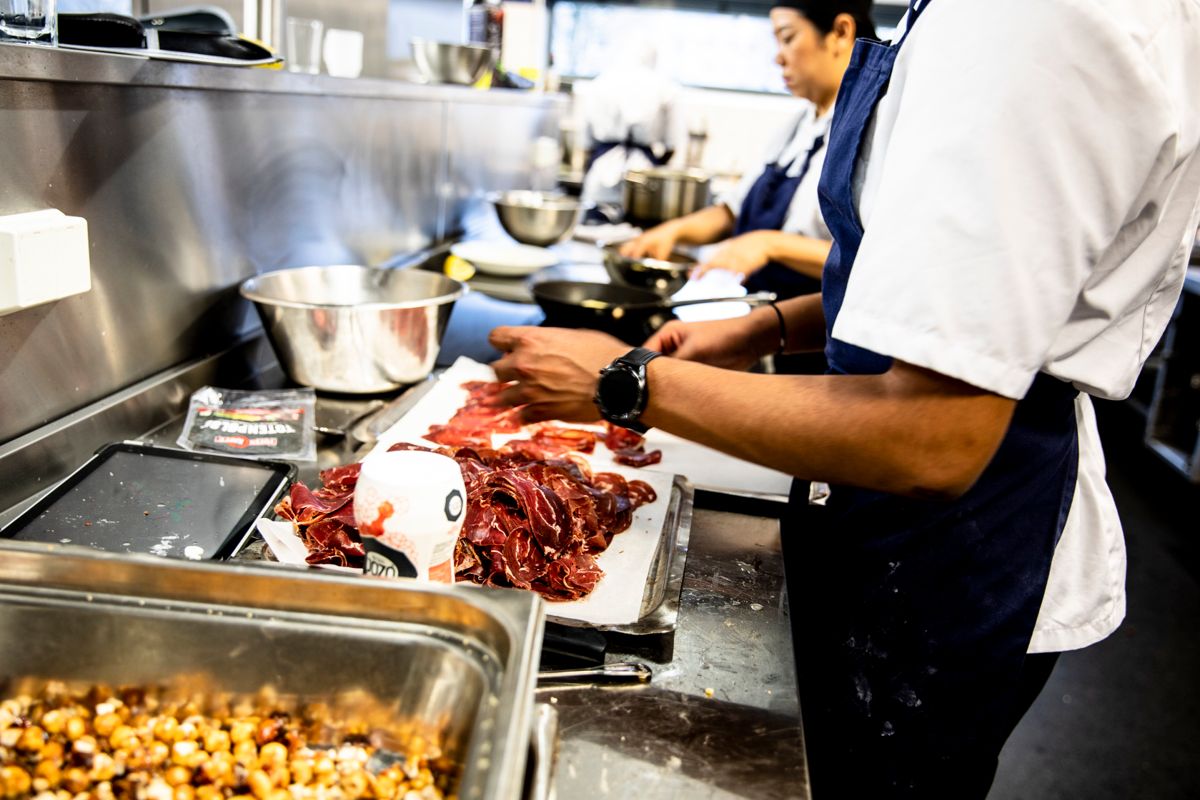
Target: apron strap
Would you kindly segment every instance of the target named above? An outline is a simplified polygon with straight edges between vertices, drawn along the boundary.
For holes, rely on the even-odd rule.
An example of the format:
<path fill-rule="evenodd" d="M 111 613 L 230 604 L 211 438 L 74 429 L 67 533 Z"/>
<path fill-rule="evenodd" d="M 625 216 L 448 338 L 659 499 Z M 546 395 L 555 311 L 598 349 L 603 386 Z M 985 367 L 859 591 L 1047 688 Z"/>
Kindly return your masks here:
<path fill-rule="evenodd" d="M 919 17 L 929 6 L 932 0 L 911 0 L 906 17 L 906 25 L 905 32 L 897 43 L 897 47 L 902 46 L 905 40 L 913 29 Z"/>
<path fill-rule="evenodd" d="M 802 182 L 809 171 L 813 160 L 816 155 L 825 146 L 825 134 L 820 134 L 814 141 L 812 146 L 806 155 L 805 160 L 799 173 L 799 177 Z"/>

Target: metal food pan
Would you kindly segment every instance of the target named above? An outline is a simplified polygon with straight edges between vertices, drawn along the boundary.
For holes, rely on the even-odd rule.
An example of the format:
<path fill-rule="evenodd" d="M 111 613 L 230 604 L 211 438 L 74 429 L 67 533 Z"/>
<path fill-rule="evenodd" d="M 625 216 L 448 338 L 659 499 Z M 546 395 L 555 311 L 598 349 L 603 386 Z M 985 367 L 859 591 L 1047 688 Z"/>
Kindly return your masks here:
<path fill-rule="evenodd" d="M 343 693 L 366 691 L 395 711 L 397 725 L 437 730 L 443 752 L 461 766 L 458 798 L 518 798 L 524 779 L 543 613 L 541 599 L 530 593 L 462 588 L 439 588 L 300 572 L 272 567 L 198 563 L 103 553 L 50 545 L 7 543 L 0 550 L 0 688 L 11 679 L 39 678 L 114 684 L 157 685 L 201 673 L 216 692 L 249 693 L 269 685 L 275 692 L 307 701 L 326 701 Z"/>

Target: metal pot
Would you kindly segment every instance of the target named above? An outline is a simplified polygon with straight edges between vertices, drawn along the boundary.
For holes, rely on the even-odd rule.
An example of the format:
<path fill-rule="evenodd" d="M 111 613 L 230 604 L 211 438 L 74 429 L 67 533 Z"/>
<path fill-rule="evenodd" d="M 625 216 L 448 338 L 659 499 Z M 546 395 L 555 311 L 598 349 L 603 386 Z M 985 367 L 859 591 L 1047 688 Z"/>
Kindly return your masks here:
<path fill-rule="evenodd" d="M 711 204 L 710 177 L 708 173 L 697 169 L 675 169 L 659 167 L 655 168 L 627 171 L 624 176 L 624 207 L 626 220 L 637 225 L 648 227 L 703 209 Z"/>
<path fill-rule="evenodd" d="M 288 269 L 259 275 L 242 283 L 241 295 L 254 302 L 266 332 L 286 373 L 297 383 L 325 391 L 360 394 L 388 392 L 425 378 L 432 370 L 454 302 L 466 292 L 465 285 L 435 273 L 417 270 L 371 268 L 360 266 L 331 266 Z"/>
<path fill-rule="evenodd" d="M 562 280 L 536 283 L 531 288 L 534 298 L 546 314 L 545 325 L 556 327 L 597 329 L 606 332 L 634 345 L 641 344 L 660 327 L 675 317 L 672 311 L 675 307 L 714 302 L 743 302 L 755 305 L 775 300 L 775 295 L 768 292 L 739 296 L 682 300 L 666 300 L 653 291 L 611 284 Z"/>

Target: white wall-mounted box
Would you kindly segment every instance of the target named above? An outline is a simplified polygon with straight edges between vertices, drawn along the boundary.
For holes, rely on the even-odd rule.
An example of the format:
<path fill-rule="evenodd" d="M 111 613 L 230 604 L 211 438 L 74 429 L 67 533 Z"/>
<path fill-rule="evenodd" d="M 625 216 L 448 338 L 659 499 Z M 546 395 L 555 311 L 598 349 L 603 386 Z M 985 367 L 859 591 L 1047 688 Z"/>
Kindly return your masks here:
<path fill-rule="evenodd" d="M 86 219 L 68 216 L 55 209 L 44 210 L 0 217 L 0 315 L 9 313 L 89 291 L 91 287 L 89 245 Z"/>

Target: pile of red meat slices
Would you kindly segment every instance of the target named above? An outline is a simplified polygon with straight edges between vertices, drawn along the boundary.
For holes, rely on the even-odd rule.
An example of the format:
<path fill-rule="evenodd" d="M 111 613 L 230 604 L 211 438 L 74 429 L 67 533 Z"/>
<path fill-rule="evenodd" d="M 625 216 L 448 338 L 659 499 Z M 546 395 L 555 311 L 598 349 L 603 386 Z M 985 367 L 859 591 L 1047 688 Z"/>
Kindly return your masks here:
<path fill-rule="evenodd" d="M 492 448 L 492 434 L 517 434 L 527 429 L 518 418 L 518 408 L 507 405 L 500 397 L 507 384 L 496 382 L 472 381 L 461 384 L 468 394 L 467 400 L 446 425 L 432 425 L 424 436 L 426 440 L 450 447 Z M 593 452 L 599 436 L 595 431 L 545 424 L 534 427 L 530 439 L 512 439 L 505 446 L 538 458 L 557 457 L 572 451 L 588 454 Z M 646 451 L 644 438 L 636 432 L 607 423 L 603 443 L 612 453 L 614 462 L 635 467 L 642 467 L 658 463 L 662 460 L 661 450 Z"/>
<path fill-rule="evenodd" d="M 512 409 L 499 402 L 501 383 L 472 382 L 464 385 L 471 398 L 446 426 L 433 426 L 426 438 L 444 445 L 436 450 L 457 460 L 467 489 L 467 513 L 454 556 L 456 578 L 486 585 L 530 589 L 550 600 L 573 600 L 590 594 L 603 574 L 594 558 L 611 544 L 613 536 L 631 527 L 634 510 L 657 499 L 653 487 L 641 480 L 628 481 L 616 473 L 592 473 L 588 461 L 577 454 L 593 452 L 598 436 L 593 431 L 540 425 L 529 439 L 515 439 L 498 448 L 491 448 L 491 432 L 518 433 L 522 428 Z M 297 482 L 275 510 L 280 517 L 293 521 L 309 549 L 308 562 L 361 567 L 365 554 L 353 519 L 353 494 L 360 467 L 359 463 L 321 471 L 322 487 L 314 491 Z M 631 463 L 640 466 L 661 460 L 661 451 L 645 454 L 642 436 L 610 425 L 604 439 L 615 458 L 624 452 Z M 390 449 L 430 449 L 402 443 Z"/>

